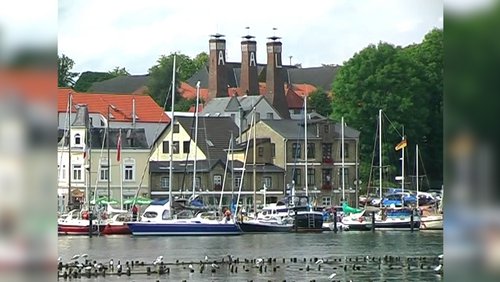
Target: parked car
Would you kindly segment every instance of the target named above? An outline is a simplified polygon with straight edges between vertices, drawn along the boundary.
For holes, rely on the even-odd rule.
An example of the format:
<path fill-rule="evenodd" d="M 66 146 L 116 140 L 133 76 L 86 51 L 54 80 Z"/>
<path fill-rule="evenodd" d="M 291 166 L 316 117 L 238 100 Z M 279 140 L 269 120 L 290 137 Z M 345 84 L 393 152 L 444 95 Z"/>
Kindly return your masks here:
<path fill-rule="evenodd" d="M 405 193 L 397 192 L 399 193 L 394 193 L 386 195 L 382 201 L 382 206 L 393 206 L 399 207 L 403 206 L 403 200 L 405 205 L 412 204 L 416 204 L 417 199 L 416 196 L 406 192 Z"/>

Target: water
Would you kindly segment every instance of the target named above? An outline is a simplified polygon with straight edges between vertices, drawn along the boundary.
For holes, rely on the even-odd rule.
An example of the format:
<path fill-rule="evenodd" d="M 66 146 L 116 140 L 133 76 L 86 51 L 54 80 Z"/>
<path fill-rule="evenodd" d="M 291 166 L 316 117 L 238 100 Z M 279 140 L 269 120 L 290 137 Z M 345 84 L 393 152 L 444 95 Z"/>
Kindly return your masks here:
<path fill-rule="evenodd" d="M 144 261 L 149 264 L 159 255 L 164 256 L 164 262 L 198 262 L 208 256 L 210 261 L 220 260 L 230 254 L 240 259 L 238 273 L 231 273 L 227 265 L 220 267 L 215 274 L 207 270 L 203 273 L 198 273 L 199 265 L 195 265 L 196 270 L 193 274 L 184 266 L 170 266 L 171 272 L 167 275 L 156 275 L 113 276 L 86 278 L 81 278 L 81 281 L 163 281 L 248 281 L 252 279 L 256 281 L 330 281 L 327 277 L 333 273 L 338 273 L 334 279 L 360 281 L 441 281 L 442 277 L 432 270 L 438 263 L 427 258 L 422 269 L 417 262 L 409 268 L 403 263 L 406 257 L 436 257 L 443 252 L 443 232 L 416 232 L 396 231 L 352 232 L 327 232 L 316 234 L 298 234 L 294 233 L 280 234 L 248 234 L 226 237 L 217 236 L 213 237 L 148 237 L 108 236 L 91 238 L 71 236 L 58 237 L 59 256 L 66 262 L 75 254 L 87 253 L 90 259 L 105 262 L 112 258 L 116 261 Z M 269 264 L 266 271 L 261 272 L 249 262 L 245 267 L 251 269 L 247 272 L 243 270 L 243 259 L 268 258 L 276 258 L 276 263 Z M 372 257 L 401 256 L 401 263 L 382 261 L 379 268 L 379 263 L 371 261 Z M 315 263 L 309 261 L 314 258 L 329 259 L 319 271 Z M 363 261 L 364 256 L 369 256 L 368 262 Z M 297 258 L 297 263 L 290 262 L 292 258 Z M 342 262 L 334 262 L 333 259 L 342 259 Z M 310 265 L 310 270 L 306 272 L 306 265 Z M 275 273 L 272 269 L 279 264 Z M 354 261 L 357 256 L 360 262 Z M 344 264 L 347 268 L 344 272 Z M 360 269 L 354 269 L 357 265 Z M 302 261 L 305 257 L 307 262 Z M 347 261 L 351 258 L 352 262 Z"/>

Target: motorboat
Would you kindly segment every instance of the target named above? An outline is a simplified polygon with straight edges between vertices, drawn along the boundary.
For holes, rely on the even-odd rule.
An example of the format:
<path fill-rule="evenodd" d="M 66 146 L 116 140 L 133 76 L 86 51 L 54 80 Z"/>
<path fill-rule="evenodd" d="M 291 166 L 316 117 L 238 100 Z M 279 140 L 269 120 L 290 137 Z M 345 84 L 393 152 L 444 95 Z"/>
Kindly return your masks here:
<path fill-rule="evenodd" d="M 58 235 L 87 235 L 91 234 L 96 235 L 100 234 L 104 230 L 104 226 L 100 220 L 95 216 L 92 217 L 92 227 L 90 227 L 89 213 L 87 211 L 75 210 L 70 210 L 66 216 L 58 219 Z M 92 232 L 89 231 L 92 230 Z"/>

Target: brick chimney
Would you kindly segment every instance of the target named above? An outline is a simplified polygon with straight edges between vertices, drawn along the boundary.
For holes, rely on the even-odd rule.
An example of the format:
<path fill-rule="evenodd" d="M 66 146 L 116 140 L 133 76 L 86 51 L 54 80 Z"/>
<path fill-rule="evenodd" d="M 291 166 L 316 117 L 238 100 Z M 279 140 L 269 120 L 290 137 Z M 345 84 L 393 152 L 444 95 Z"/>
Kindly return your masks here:
<path fill-rule="evenodd" d="M 252 40 L 255 36 L 247 35 L 242 38 L 244 39 L 241 43 L 242 59 L 241 63 L 240 82 L 240 87 L 242 94 L 253 95 L 260 95 L 259 91 L 258 76 L 256 57 L 256 41 Z"/>
<path fill-rule="evenodd" d="M 267 92 L 265 96 L 268 100 L 279 113 L 282 117 L 286 119 L 290 119 L 290 115 L 288 105 L 286 99 L 284 88 L 284 83 L 282 63 L 282 43 L 279 41 L 280 37 L 272 36 L 272 37 L 267 38 L 271 40 L 266 44 L 267 48 L 267 57 L 266 80 L 266 84 Z"/>
<path fill-rule="evenodd" d="M 224 35 L 218 33 L 210 37 L 212 37 L 209 41 L 209 51 L 210 49 L 209 58 L 210 62 L 209 69 L 208 94 L 208 100 L 217 97 L 228 97 L 227 88 L 228 83 L 227 83 L 226 58 L 225 52 L 226 48 L 226 42 L 224 38 L 223 40 Z"/>

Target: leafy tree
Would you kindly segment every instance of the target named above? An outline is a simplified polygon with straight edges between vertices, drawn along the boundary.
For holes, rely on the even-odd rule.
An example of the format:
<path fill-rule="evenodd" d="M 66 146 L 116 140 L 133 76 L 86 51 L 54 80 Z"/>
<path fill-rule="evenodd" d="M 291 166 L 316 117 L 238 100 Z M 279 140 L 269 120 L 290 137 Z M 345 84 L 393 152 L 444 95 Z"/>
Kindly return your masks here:
<path fill-rule="evenodd" d="M 317 111 L 316 112 L 326 117 L 330 116 L 330 115 L 332 111 L 331 101 L 331 97 L 326 92 L 319 88 L 315 91 L 311 93 L 308 97 L 309 102 L 307 103 L 313 108 Z"/>
<path fill-rule="evenodd" d="M 149 95 L 162 107 L 165 103 L 165 99 L 170 96 L 171 90 L 173 58 L 174 54 L 172 53 L 167 56 L 163 55 L 157 60 L 157 64 L 149 69 L 149 74 L 148 87 Z M 199 55 L 196 57 L 200 60 L 197 63 L 186 55 L 182 54 L 176 54 L 176 89 L 178 89 L 180 81 L 185 81 L 191 77 L 199 69 L 198 67 L 203 60 L 203 55 Z M 176 95 L 175 99 L 176 103 L 183 103 L 183 99 L 176 90 Z M 171 101 L 169 97 L 165 109 L 170 109 Z M 187 106 L 182 106 L 181 108 L 185 108 Z"/>
<path fill-rule="evenodd" d="M 204 67 L 208 64 L 209 60 L 209 55 L 205 52 L 201 52 L 203 53 L 198 54 L 193 60 L 194 63 L 197 71 Z M 194 72 L 193 73 L 194 75 Z"/>
<path fill-rule="evenodd" d="M 74 90 L 80 92 L 87 92 L 94 82 L 98 82 L 110 79 L 115 77 L 109 72 L 98 72 L 86 71 L 81 74 L 78 79 L 74 85 Z"/>
<path fill-rule="evenodd" d="M 123 67 L 121 68 L 117 66 L 114 69 L 108 72 L 112 77 L 124 76 L 128 76 L 131 74 Z"/>
<path fill-rule="evenodd" d="M 74 79 L 79 74 L 71 71 L 74 65 L 74 61 L 70 58 L 63 54 L 62 57 L 58 57 L 58 87 L 69 87 L 73 86 L 75 82 Z"/>
<path fill-rule="evenodd" d="M 401 139 L 400 135 L 403 127 L 410 144 L 422 136 L 428 136 L 430 132 L 428 96 L 425 79 L 425 71 L 409 52 L 405 52 L 403 48 L 386 43 L 380 43 L 376 45 L 370 45 L 355 55 L 341 67 L 333 84 L 334 101 L 332 105 L 332 116 L 339 120 L 343 115 L 346 122 L 352 127 L 361 131 L 360 140 L 360 154 L 361 162 L 360 173 L 362 179 L 368 179 L 374 147 L 374 141 L 378 120 L 378 112 L 381 108 L 386 116 L 383 128 L 383 147 L 384 165 L 388 165 L 383 176 L 391 178 L 396 175 L 399 165 L 399 155 L 394 151 L 394 147 Z M 374 165 L 378 165 L 377 157 Z"/>

